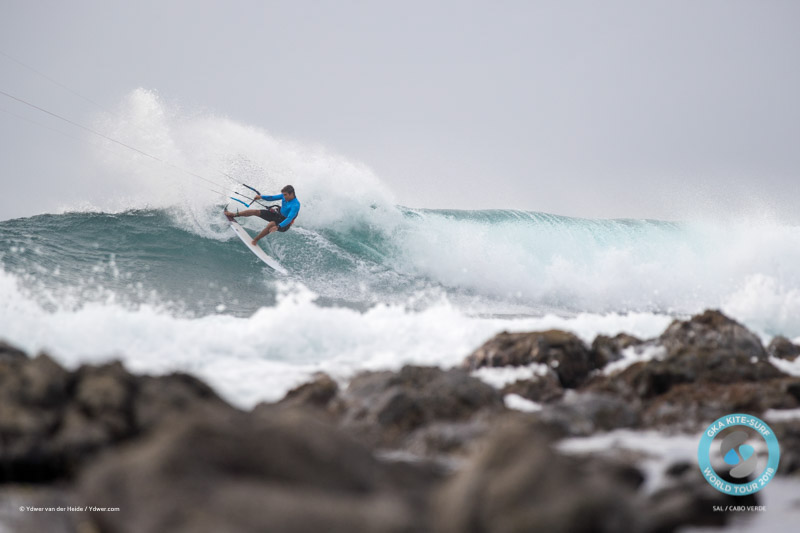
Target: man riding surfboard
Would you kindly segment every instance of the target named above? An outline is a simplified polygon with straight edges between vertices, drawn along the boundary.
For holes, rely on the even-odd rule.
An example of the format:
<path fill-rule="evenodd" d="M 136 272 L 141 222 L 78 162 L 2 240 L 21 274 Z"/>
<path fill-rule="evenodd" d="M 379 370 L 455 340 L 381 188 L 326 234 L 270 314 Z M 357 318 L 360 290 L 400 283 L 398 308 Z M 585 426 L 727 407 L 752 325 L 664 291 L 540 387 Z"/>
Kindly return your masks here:
<path fill-rule="evenodd" d="M 268 209 L 249 209 L 241 212 L 233 213 L 226 210 L 223 212 L 227 218 L 232 221 L 236 216 L 241 217 L 258 216 L 268 222 L 267 226 L 252 241 L 252 245 L 256 246 L 258 241 L 274 231 L 284 232 L 288 230 L 298 215 L 300 208 L 300 201 L 296 198 L 294 189 L 292 185 L 287 185 L 281 189 L 281 195 L 262 196 L 257 194 L 253 200 L 263 199 L 269 201 L 282 200 L 280 210 L 274 209 L 275 207 Z"/>

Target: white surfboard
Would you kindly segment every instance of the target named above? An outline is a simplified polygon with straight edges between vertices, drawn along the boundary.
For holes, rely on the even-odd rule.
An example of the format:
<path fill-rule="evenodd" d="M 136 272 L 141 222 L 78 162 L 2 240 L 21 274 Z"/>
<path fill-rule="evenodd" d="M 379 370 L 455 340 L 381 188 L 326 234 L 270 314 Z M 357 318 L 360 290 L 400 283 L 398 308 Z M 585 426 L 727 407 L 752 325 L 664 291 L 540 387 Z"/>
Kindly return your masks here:
<path fill-rule="evenodd" d="M 270 267 L 283 275 L 287 275 L 288 272 L 278 261 L 266 254 L 264 250 L 258 246 L 251 245 L 253 239 L 241 225 L 234 221 L 229 221 L 230 227 L 236 234 L 257 257 Z"/>

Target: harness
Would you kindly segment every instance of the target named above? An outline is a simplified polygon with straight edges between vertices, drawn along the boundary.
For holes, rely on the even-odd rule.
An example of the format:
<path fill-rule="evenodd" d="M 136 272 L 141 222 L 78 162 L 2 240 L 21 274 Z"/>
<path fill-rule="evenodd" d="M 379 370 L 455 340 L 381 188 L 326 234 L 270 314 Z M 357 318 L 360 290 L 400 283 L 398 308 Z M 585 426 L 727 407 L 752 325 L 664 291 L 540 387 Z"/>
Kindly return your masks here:
<path fill-rule="evenodd" d="M 280 213 L 280 206 L 276 205 L 272 205 L 267 208 L 268 211 L 278 211 L 276 212 Z M 299 215 L 299 213 L 291 220 L 292 221 L 288 224 L 287 229 L 291 227 L 296 220 Z"/>

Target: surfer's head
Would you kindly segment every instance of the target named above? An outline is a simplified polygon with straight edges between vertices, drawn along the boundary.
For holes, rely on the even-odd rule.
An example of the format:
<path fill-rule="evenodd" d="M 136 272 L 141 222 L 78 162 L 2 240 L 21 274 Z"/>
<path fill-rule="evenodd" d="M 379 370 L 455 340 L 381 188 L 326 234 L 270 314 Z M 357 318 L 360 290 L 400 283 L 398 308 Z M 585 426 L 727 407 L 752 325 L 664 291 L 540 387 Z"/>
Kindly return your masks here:
<path fill-rule="evenodd" d="M 295 198 L 295 191 L 293 186 L 291 185 L 287 185 L 281 189 L 281 192 L 286 200 L 289 201 Z"/>

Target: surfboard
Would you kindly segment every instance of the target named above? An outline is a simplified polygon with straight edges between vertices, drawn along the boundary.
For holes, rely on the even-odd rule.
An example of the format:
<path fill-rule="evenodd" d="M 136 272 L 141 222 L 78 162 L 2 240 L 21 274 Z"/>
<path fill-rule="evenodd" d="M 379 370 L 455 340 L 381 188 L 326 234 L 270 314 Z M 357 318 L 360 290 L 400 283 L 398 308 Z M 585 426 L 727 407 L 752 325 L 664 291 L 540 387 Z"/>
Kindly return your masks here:
<path fill-rule="evenodd" d="M 235 221 L 227 221 L 234 232 L 257 257 L 271 268 L 284 275 L 288 275 L 288 272 L 278 261 L 266 254 L 264 250 L 258 246 L 252 245 L 253 237 L 249 235 L 245 229 Z"/>

